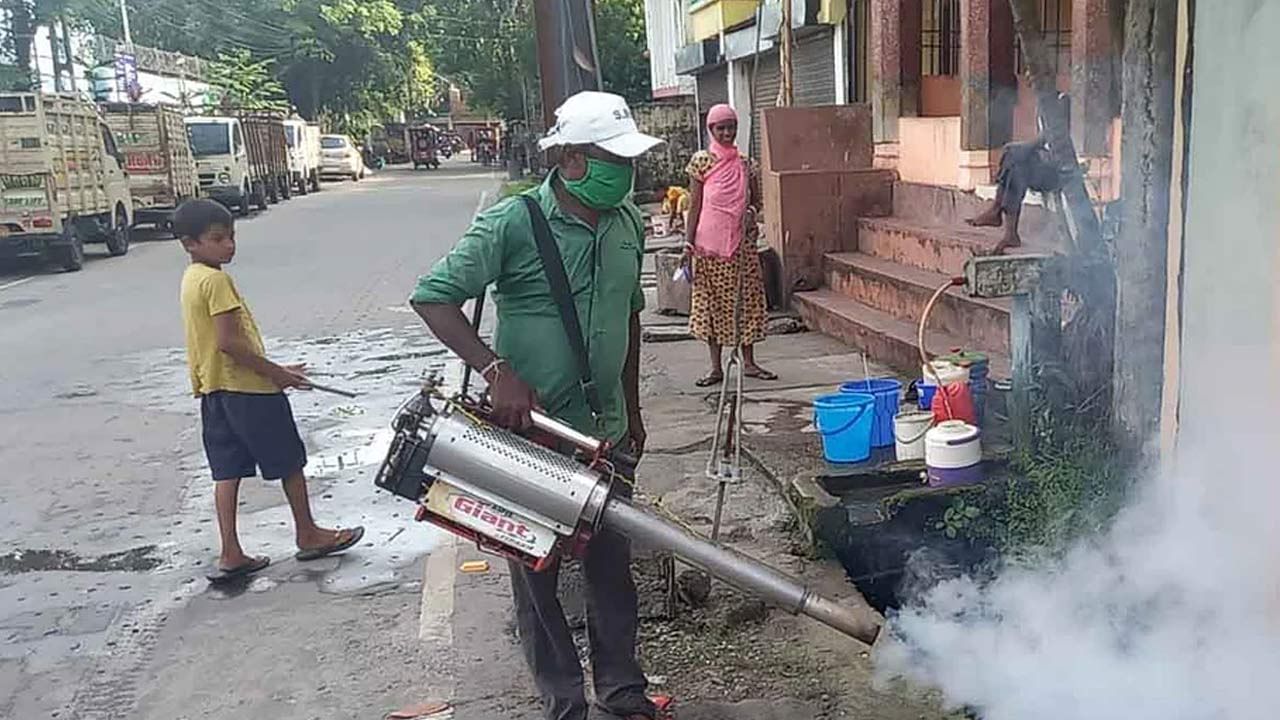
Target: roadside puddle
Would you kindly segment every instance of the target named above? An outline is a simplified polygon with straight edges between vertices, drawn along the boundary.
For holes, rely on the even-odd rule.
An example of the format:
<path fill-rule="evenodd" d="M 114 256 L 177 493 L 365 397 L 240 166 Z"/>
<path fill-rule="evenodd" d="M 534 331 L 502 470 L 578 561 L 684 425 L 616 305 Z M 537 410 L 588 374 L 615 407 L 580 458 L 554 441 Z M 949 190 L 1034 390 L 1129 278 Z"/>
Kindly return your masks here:
<path fill-rule="evenodd" d="M 360 544 L 340 556 L 307 563 L 292 561 L 295 548 L 291 515 L 277 484 L 247 481 L 241 487 L 242 506 L 238 520 L 246 547 L 273 558 L 272 566 L 251 592 L 265 592 L 286 582 L 314 582 L 322 592 L 357 593 L 408 582 L 419 582 L 417 562 L 436 547 L 444 533 L 429 524 L 414 522 L 414 504 L 376 488 L 372 482 L 392 440 L 390 424 L 398 408 L 419 389 L 426 376 L 437 372 L 447 388 L 457 388 L 461 381 L 461 364 L 416 324 L 401 328 L 359 331 L 310 339 L 267 340 L 268 355 L 282 363 L 305 362 L 309 376 L 319 383 L 355 394 L 354 399 L 320 391 L 289 391 L 290 403 L 308 452 L 307 474 L 313 510 L 318 522 L 327 527 L 363 526 L 366 533 Z M 127 382 L 130 401 L 150 408 L 172 410 L 189 397 L 184 353 L 177 349 L 154 352 L 140 358 L 142 372 Z M 192 536 L 159 543 L 166 569 L 204 572 L 216 543 L 213 525 Z M 190 465 L 197 469 L 182 514 L 194 517 L 213 517 L 211 493 L 206 492 L 207 466 L 201 453 L 190 458 Z M 198 403 L 191 406 L 198 439 Z"/>

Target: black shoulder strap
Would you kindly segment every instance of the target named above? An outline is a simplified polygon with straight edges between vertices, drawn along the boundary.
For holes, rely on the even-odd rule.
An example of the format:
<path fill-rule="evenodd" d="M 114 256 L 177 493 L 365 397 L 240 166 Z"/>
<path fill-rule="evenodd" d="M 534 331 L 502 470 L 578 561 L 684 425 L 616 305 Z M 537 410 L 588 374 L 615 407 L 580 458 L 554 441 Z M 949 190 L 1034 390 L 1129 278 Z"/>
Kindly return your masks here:
<path fill-rule="evenodd" d="M 519 196 L 527 208 L 541 262 L 550 287 L 552 297 L 557 306 L 569 345 L 576 357 L 580 376 L 579 382 L 593 416 L 598 420 L 602 417 L 602 407 L 597 388 L 592 378 L 588 355 L 583 339 L 583 334 L 562 259 L 547 220 L 535 198 L 523 194 Z"/>

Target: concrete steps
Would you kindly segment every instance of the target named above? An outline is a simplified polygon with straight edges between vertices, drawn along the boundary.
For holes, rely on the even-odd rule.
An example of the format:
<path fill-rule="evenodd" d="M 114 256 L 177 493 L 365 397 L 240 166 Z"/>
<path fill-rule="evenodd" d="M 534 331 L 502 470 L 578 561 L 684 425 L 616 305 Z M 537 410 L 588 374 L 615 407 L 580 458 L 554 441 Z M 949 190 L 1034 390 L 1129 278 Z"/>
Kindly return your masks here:
<path fill-rule="evenodd" d="M 810 327 L 838 338 L 911 377 L 919 373 L 920 360 L 916 345 L 917 327 L 925 306 L 935 290 L 950 278 L 963 274 L 967 259 L 992 250 L 1002 234 L 999 229 L 969 227 L 963 219 L 980 211 L 985 203 L 971 194 L 948 188 L 899 183 L 894 184 L 893 217 L 858 217 L 856 247 L 823 255 L 821 290 L 793 294 L 793 303 Z M 1010 300 L 971 299 L 961 288 L 953 288 L 943 296 L 931 313 L 926 334 L 927 351 L 940 354 L 959 348 L 984 352 L 990 357 L 993 377 L 1010 377 Z M 1024 212 L 1023 227 L 1036 230 L 1023 236 L 1042 235 L 1050 216 L 1042 211 L 1038 213 Z M 1047 243 L 1036 242 L 1033 249 L 1044 253 Z"/>
<path fill-rule="evenodd" d="M 954 275 L 929 271 L 860 253 L 832 253 L 825 256 L 827 287 L 864 305 L 877 309 L 914 326 L 919 323 L 925 306 L 938 287 L 946 283 Z M 961 288 L 953 288 L 943 295 L 932 311 L 929 320 L 929 327 L 955 337 L 968 339 L 966 345 L 1005 354 L 1009 353 L 1009 317 L 1011 302 L 1007 300 L 988 300 L 968 297 Z M 936 352 L 944 348 L 929 348 Z"/>
<path fill-rule="evenodd" d="M 912 376 L 919 374 L 920 360 L 916 346 L 917 325 L 855 300 L 844 294 L 829 288 L 809 292 L 795 293 L 792 298 L 793 304 L 810 328 L 839 339 L 867 353 L 873 358 Z M 927 347 L 931 352 L 942 353 L 961 347 L 975 349 L 974 343 L 966 338 L 938 330 L 927 329 L 925 338 Z M 1011 377 L 1011 365 L 1006 354 L 985 349 L 989 354 L 991 376 L 999 380 Z"/>
<path fill-rule="evenodd" d="M 924 224 L 895 217 L 879 218 L 860 218 L 858 222 L 858 250 L 865 254 L 911 267 L 952 276 L 963 274 L 965 261 L 976 253 L 988 253 L 995 247 L 1000 237 L 999 229 Z"/>

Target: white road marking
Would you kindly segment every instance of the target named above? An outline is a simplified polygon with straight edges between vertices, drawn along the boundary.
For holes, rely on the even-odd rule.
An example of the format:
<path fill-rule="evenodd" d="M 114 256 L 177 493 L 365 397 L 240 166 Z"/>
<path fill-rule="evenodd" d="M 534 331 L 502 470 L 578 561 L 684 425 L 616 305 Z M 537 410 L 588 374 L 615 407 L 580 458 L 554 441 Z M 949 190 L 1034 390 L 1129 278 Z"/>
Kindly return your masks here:
<path fill-rule="evenodd" d="M 29 276 L 0 285 L 0 291 L 12 288 L 34 280 L 38 276 Z"/>
<path fill-rule="evenodd" d="M 481 194 L 475 210 L 473 216 L 478 214 L 484 209 L 486 201 L 490 191 L 486 190 L 481 192 Z"/>
<path fill-rule="evenodd" d="M 457 544 L 455 536 L 449 534 L 438 548 L 429 555 L 425 563 L 419 629 L 419 639 L 440 644 L 445 649 L 451 648 L 453 643 L 452 620 L 454 608 L 454 590 L 457 559 Z"/>

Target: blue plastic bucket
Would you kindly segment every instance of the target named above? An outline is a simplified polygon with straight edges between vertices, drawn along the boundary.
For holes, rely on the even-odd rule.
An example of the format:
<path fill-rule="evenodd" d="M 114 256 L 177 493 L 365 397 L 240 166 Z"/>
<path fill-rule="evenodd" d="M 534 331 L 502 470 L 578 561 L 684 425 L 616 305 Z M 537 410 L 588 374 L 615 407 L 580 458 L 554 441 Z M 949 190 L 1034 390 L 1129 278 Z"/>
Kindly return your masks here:
<path fill-rule="evenodd" d="M 895 378 L 874 378 L 870 379 L 845 382 L 839 388 L 841 393 L 857 393 L 870 395 L 875 398 L 875 409 L 871 440 L 872 447 L 886 447 L 895 445 L 893 423 L 899 411 L 901 392 L 901 383 Z"/>
<path fill-rule="evenodd" d="M 980 379 L 971 379 L 969 383 L 970 393 L 973 399 L 975 414 L 975 418 L 979 427 L 984 426 L 984 421 L 986 402 L 989 386 L 989 381 L 985 376 Z"/>
<path fill-rule="evenodd" d="M 815 397 L 813 401 L 814 409 L 814 423 L 822 438 L 823 449 L 826 460 L 833 463 L 851 463 L 864 461 L 870 458 L 872 427 L 874 421 L 876 400 L 872 395 L 842 392 Z"/>
<path fill-rule="evenodd" d="M 927 379 L 917 382 L 918 400 L 918 409 L 926 412 L 931 411 L 933 397 L 938 387 Z"/>

